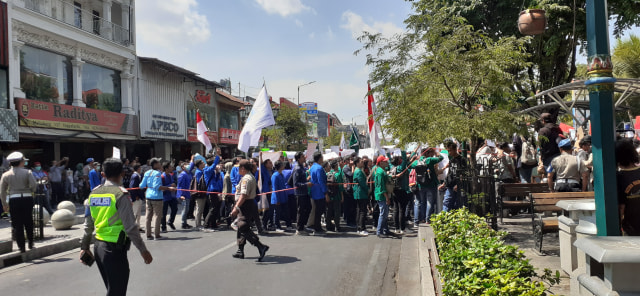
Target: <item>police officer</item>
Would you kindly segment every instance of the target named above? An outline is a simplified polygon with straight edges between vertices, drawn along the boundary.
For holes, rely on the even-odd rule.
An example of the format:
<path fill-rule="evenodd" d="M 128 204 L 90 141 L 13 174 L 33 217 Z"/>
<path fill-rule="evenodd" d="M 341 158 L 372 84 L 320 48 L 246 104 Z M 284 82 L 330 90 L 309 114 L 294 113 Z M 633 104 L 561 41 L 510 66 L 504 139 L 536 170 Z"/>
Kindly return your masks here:
<path fill-rule="evenodd" d="M 563 139 L 557 144 L 561 152 L 561 155 L 553 159 L 548 170 L 548 184 L 551 192 L 572 192 L 587 191 L 587 188 L 589 180 L 589 171 L 585 163 L 579 157 L 572 154 L 573 150 L 573 147 L 570 139 Z M 554 176 L 556 177 L 555 186 L 554 185 Z"/>
<path fill-rule="evenodd" d="M 129 267 L 127 252 L 132 242 L 140 252 L 146 264 L 150 264 L 153 258 L 147 249 L 142 239 L 132 211 L 132 203 L 126 190 L 121 185 L 124 174 L 123 164 L 120 159 L 110 158 L 103 162 L 103 172 L 106 179 L 106 183 L 95 188 L 91 193 L 88 201 L 89 207 L 85 216 L 85 233 L 82 240 L 80 257 L 82 262 L 88 264 L 83 258 L 86 254 L 95 259 L 107 290 L 107 295 L 126 295 L 129 276 Z M 94 230 L 95 232 L 94 256 L 89 249 Z"/>
<path fill-rule="evenodd" d="M 259 252 L 259 256 L 258 261 L 262 261 L 269 247 L 261 243 L 258 237 L 251 229 L 252 222 L 260 223 L 259 218 L 253 213 L 257 213 L 257 205 L 255 201 L 257 185 L 256 180 L 252 172 L 254 166 L 247 160 L 240 160 L 238 173 L 242 178 L 236 188 L 236 203 L 231 214 L 232 217 L 238 215 L 237 229 L 237 239 L 238 249 L 236 253 L 232 255 L 235 258 L 244 259 L 244 247 L 247 241 L 258 248 Z"/>
<path fill-rule="evenodd" d="M 26 229 L 29 249 L 33 249 L 34 245 L 33 240 L 33 222 L 32 211 L 34 204 L 33 193 L 36 188 L 36 182 L 30 170 L 23 168 L 27 160 L 21 152 L 13 152 L 7 156 L 7 161 L 11 164 L 11 169 L 3 174 L 0 180 L 0 197 L 3 208 L 9 211 L 11 218 L 11 224 L 13 232 L 13 236 L 16 240 L 21 253 L 25 253 L 25 239 L 24 234 Z M 7 206 L 7 196 L 10 200 Z"/>

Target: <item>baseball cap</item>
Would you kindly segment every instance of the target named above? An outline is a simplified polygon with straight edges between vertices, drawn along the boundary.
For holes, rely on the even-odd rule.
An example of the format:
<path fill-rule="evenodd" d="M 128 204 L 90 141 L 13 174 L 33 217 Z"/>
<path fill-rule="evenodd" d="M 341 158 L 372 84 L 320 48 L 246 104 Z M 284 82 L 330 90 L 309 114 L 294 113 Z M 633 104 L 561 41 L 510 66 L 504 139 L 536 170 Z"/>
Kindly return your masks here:
<path fill-rule="evenodd" d="M 34 166 L 38 166 L 42 164 L 39 162 L 34 162 Z"/>
<path fill-rule="evenodd" d="M 569 139 L 563 139 L 558 143 L 558 147 L 561 148 L 571 148 L 572 146 L 571 140 Z"/>
<path fill-rule="evenodd" d="M 94 162 L 94 158 L 87 158 L 86 161 L 86 163 L 89 163 Z"/>
<path fill-rule="evenodd" d="M 378 157 L 376 163 L 377 164 L 378 164 L 384 161 L 388 161 L 388 158 L 385 156 L 382 155 Z"/>
<path fill-rule="evenodd" d="M 27 160 L 21 152 L 16 152 L 18 151 L 10 153 L 7 157 L 7 161 L 12 162 L 14 161 Z"/>

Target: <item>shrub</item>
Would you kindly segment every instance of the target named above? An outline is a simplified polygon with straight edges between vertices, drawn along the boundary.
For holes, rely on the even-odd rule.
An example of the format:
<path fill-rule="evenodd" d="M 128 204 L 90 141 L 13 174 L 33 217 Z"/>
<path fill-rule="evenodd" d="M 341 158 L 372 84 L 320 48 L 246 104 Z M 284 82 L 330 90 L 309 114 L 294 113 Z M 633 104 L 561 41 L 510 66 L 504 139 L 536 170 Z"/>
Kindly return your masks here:
<path fill-rule="evenodd" d="M 474 214 L 469 213 L 467 209 L 455 210 L 457 211 L 444 212 L 432 218 L 432 225 L 435 235 L 441 264 L 437 265 L 443 284 L 443 295 L 450 295 L 546 295 L 546 288 L 543 282 L 532 281 L 532 277 L 538 277 L 552 285 L 559 281 L 559 271 L 553 278 L 548 268 L 543 275 L 538 275 L 533 267 L 525 257 L 523 252 L 516 247 L 504 243 L 505 232 L 497 232 L 488 227 L 484 219 Z"/>

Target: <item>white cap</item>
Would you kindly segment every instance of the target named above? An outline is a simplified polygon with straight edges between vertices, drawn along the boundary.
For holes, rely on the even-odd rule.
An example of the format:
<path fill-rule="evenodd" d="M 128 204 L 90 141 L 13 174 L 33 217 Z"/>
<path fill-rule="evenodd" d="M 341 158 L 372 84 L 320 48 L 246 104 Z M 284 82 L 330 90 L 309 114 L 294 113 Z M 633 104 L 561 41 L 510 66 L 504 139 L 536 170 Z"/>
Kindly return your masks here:
<path fill-rule="evenodd" d="M 29 160 L 23 157 L 25 156 L 20 152 L 11 152 L 7 157 L 7 161 L 11 162 L 23 160 Z"/>

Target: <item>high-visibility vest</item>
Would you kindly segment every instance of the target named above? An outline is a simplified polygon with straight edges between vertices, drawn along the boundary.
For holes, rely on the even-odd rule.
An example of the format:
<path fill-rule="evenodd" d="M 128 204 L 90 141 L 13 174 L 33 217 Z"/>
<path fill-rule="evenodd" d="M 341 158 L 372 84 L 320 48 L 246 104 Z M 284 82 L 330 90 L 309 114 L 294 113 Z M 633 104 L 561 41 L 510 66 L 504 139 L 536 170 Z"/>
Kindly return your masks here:
<path fill-rule="evenodd" d="M 89 196 L 89 204 L 91 215 L 94 221 L 96 235 L 95 235 L 96 239 L 107 242 L 117 243 L 120 233 L 124 231 L 124 227 L 121 220 L 117 215 L 116 202 L 116 198 L 115 194 L 109 193 L 94 193 Z"/>

